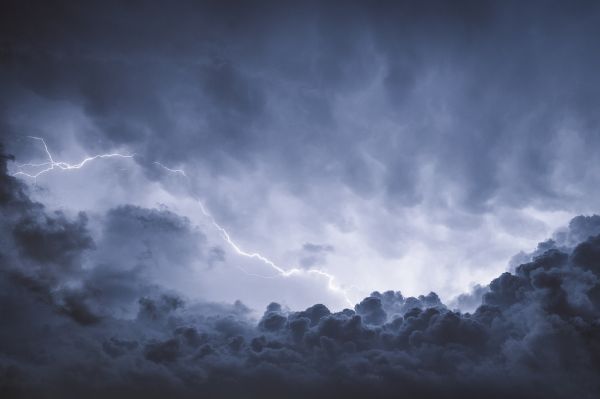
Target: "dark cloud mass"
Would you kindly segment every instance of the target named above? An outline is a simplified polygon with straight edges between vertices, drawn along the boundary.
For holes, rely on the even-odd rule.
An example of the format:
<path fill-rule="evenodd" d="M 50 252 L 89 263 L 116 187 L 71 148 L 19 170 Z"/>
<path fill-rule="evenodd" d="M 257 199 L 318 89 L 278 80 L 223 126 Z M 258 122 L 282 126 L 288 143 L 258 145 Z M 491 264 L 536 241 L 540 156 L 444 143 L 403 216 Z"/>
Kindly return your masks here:
<path fill-rule="evenodd" d="M 281 2 L 3 1 L 0 7 L 0 220 L 0 398 L 500 398 L 600 398 L 600 218 L 597 214 L 600 191 L 600 3 L 589 1 L 430 1 L 380 2 Z M 135 155 L 132 169 L 112 173 L 89 169 L 87 187 L 62 186 L 70 203 L 53 206 L 34 193 L 39 187 L 16 178 L 13 153 L 23 162 L 39 160 L 40 150 L 26 136 L 43 136 L 62 160 L 119 149 Z M 248 291 L 261 298 L 274 292 L 311 297 L 319 289 L 337 295 L 320 272 L 322 266 L 342 289 L 355 282 L 395 285 L 399 279 L 426 279 L 442 286 L 472 278 L 471 291 L 448 301 L 442 292 L 407 297 L 397 290 L 376 290 L 350 308 L 337 311 L 319 302 L 300 311 L 275 298 L 260 316 L 243 301 L 214 302 L 208 297 Z M 473 267 L 435 263 L 446 256 L 478 264 L 477 272 L 506 261 L 495 257 L 506 242 L 528 242 L 548 225 L 542 221 L 582 213 L 548 239 L 513 257 L 508 270 L 490 281 L 475 281 Z M 240 250 L 211 238 L 218 220 L 251 252 L 258 241 L 275 253 L 279 264 L 298 264 L 300 272 L 283 278 L 246 266 Z M 212 216 L 211 233 L 190 218 L 191 203 L 200 197 Z M 185 188 L 173 188 L 184 173 L 167 174 L 165 165 L 186 169 Z M 100 198 L 97 209 L 77 208 L 91 197 Z M 426 266 L 416 272 L 403 266 L 410 260 Z M 146 205 L 129 203 L 138 190 Z M 361 271 L 348 261 L 369 259 Z M 196 284 L 191 270 L 210 276 Z M 180 209 L 160 204 L 174 197 Z M 440 250 L 437 258 L 423 248 Z"/>
<path fill-rule="evenodd" d="M 172 5 L 112 2 L 6 4 L 1 31 L 4 133 L 15 139 L 21 131 L 37 129 L 21 116 L 28 109 L 68 108 L 90 121 L 74 134 L 87 147 L 109 148 L 123 143 L 154 160 L 199 164 L 217 174 L 232 174 L 264 164 L 270 165 L 269 178 L 298 190 L 309 190 L 321 181 L 336 181 L 365 197 L 384 191 L 390 207 L 416 204 L 425 200 L 421 179 L 427 169 L 427 180 L 448 194 L 438 207 L 460 206 L 471 211 L 484 211 L 498 201 L 515 207 L 532 203 L 551 208 L 589 197 L 576 194 L 583 184 L 597 182 L 596 177 L 581 173 L 599 165 L 592 149 L 598 146 L 599 60 L 597 43 L 600 14 L 594 2 L 563 2 L 408 1 L 397 4 L 269 4 L 180 3 Z M 47 132 L 60 142 L 60 134 Z M 573 187 L 564 191 L 567 179 Z"/>
<path fill-rule="evenodd" d="M 551 248 L 492 281 L 474 313 L 449 310 L 434 293 L 417 297 L 405 297 L 399 292 L 374 292 L 351 309 L 333 313 L 320 303 L 301 311 L 291 311 L 276 303 L 270 304 L 258 322 L 243 304 L 223 305 L 190 301 L 155 284 L 150 291 L 139 288 L 146 284 L 141 273 L 122 265 L 82 265 L 87 252 L 111 250 L 106 244 L 95 246 L 87 230 L 85 214 L 72 219 L 60 214 L 48 214 L 43 205 L 29 200 L 26 188 L 6 172 L 7 157 L 3 155 L 0 176 L 2 199 L 0 298 L 3 325 L 0 334 L 0 389 L 3 397 L 257 397 L 440 397 L 591 398 L 600 393 L 597 376 L 600 370 L 600 235 L 585 237 L 598 217 L 574 218 L 565 234 L 584 239 L 573 247 Z M 164 232 L 188 230 L 185 220 L 169 212 L 127 206 L 108 211 L 103 239 L 106 243 L 127 236 L 147 234 L 148 229 Z M 165 251 L 171 247 L 165 239 L 152 242 L 152 250 Z M 130 317 L 121 316 L 120 308 L 134 306 L 137 310 Z"/>

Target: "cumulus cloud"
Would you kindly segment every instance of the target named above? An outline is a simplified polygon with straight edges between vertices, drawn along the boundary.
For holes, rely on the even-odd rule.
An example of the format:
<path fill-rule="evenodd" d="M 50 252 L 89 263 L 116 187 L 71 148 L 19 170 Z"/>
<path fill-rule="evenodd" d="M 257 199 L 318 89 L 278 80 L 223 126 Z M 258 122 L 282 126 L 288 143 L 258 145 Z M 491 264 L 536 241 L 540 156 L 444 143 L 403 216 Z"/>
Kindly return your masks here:
<path fill-rule="evenodd" d="M 114 149 L 136 155 L 127 162 L 69 174 L 47 174 L 29 187 L 7 173 L 13 158 L 0 151 L 0 397 L 15 397 L 437 397 L 593 398 L 599 395 L 600 219 L 597 213 L 600 82 L 597 38 L 600 34 L 600 7 L 592 2 L 508 2 L 464 0 L 370 4 L 360 2 L 283 4 L 279 2 L 232 3 L 179 1 L 174 5 L 103 2 L 35 4 L 4 0 L 0 9 L 0 139 L 22 162 L 43 162 L 44 153 L 26 136 L 44 136 L 57 159 L 68 161 Z M 284 268 L 318 268 L 336 276 L 335 283 L 360 298 L 349 309 L 333 308 L 344 301 L 319 274 L 279 277 L 229 248 L 199 209 L 198 198 L 242 248 L 266 254 Z M 154 162 L 186 171 L 186 176 L 167 173 Z M 247 306 L 249 299 L 266 307 L 263 313 Z M 571 219 L 569 225 L 550 236 L 553 229 Z"/>
<path fill-rule="evenodd" d="M 592 397 L 600 392 L 596 376 L 600 368 L 600 325 L 600 235 L 589 236 L 586 222 L 597 218 L 575 218 L 566 232 L 571 237 L 586 237 L 569 249 L 551 248 L 492 281 L 484 292 L 480 286 L 474 291 L 482 300 L 473 312 L 465 313 L 448 309 L 435 293 L 407 298 L 399 292 L 374 292 L 350 309 L 333 312 L 320 303 L 298 312 L 272 302 L 258 321 L 240 301 L 231 305 L 192 301 L 154 281 L 149 281 L 139 269 L 151 267 L 143 264 L 130 268 L 127 264 L 135 255 L 120 261 L 115 257 L 112 266 L 85 264 L 94 250 L 115 250 L 117 240 L 136 254 L 141 251 L 128 237 L 167 234 L 149 243 L 150 249 L 177 263 L 187 248 L 170 245 L 168 233 L 190 232 L 188 221 L 171 212 L 126 206 L 108 211 L 101 241 L 95 244 L 87 230 L 85 214 L 73 218 L 47 212 L 44 206 L 29 199 L 26 188 L 6 172 L 7 157 L 3 155 L 0 174 L 2 256 L 0 305 L 4 323 L 0 335 L 0 388 L 3 397 L 161 397 L 168 395 L 179 397 L 213 396 L 222 397 L 412 397 L 531 397 L 550 398 Z M 121 313 L 122 307 L 135 307 L 134 314 Z"/>

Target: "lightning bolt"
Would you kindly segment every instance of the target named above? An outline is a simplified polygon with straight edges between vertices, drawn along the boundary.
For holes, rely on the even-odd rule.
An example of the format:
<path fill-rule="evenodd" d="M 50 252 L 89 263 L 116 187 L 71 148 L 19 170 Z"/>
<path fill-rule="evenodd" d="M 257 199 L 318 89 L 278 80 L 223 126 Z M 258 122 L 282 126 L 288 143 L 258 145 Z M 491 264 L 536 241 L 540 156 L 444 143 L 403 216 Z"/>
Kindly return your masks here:
<path fill-rule="evenodd" d="M 341 295 L 348 304 L 352 307 L 353 303 L 350 299 L 347 291 L 335 283 L 335 276 L 322 270 L 314 268 L 308 269 L 295 268 L 285 269 L 279 266 L 274 262 L 268 258 L 257 252 L 248 252 L 242 249 L 231 237 L 225 228 L 218 224 L 213 216 L 207 211 L 202 202 L 196 199 L 199 205 L 202 214 L 210 220 L 214 228 L 219 231 L 222 237 L 237 254 L 249 258 L 256 259 L 267 265 L 277 272 L 276 276 L 265 276 L 249 273 L 243 269 L 240 270 L 249 275 L 262 278 L 270 278 L 278 276 L 289 277 L 295 275 L 308 274 L 317 275 L 323 277 L 327 280 L 327 288 L 331 291 Z M 187 174 L 182 169 L 171 169 L 157 162 L 153 162 L 171 173 L 177 173 L 187 178 Z"/>
<path fill-rule="evenodd" d="M 353 306 L 352 302 L 349 298 L 347 291 L 335 282 L 335 276 L 323 270 L 314 268 L 308 269 L 297 268 L 297 267 L 286 269 L 277 265 L 276 263 L 258 252 L 248 252 L 242 249 L 231 237 L 228 231 L 218 223 L 213 216 L 209 213 L 200 200 L 195 199 L 198 203 L 202 214 L 209 219 L 214 228 L 218 231 L 225 242 L 232 248 L 234 252 L 241 256 L 257 260 L 268 266 L 277 273 L 273 276 L 263 276 L 255 274 L 251 274 L 242 269 L 244 273 L 257 277 L 266 278 L 273 278 L 278 276 L 289 277 L 296 275 L 308 274 L 317 275 L 326 279 L 327 283 L 327 288 L 331 291 L 342 296 L 349 305 Z M 127 154 L 113 153 L 101 154 L 85 158 L 80 162 L 75 164 L 59 161 L 55 161 L 44 139 L 39 137 L 29 136 L 29 138 L 40 141 L 44 148 L 47 158 L 47 162 L 37 163 L 29 163 L 17 165 L 18 171 L 12 174 L 14 176 L 23 176 L 35 179 L 44 174 L 54 170 L 62 170 L 60 171 L 80 169 L 90 162 L 100 159 L 113 158 L 134 158 L 136 154 Z M 187 178 L 189 177 L 183 169 L 173 169 L 166 166 L 159 162 L 154 161 L 153 163 L 168 172 L 173 174 L 177 174 Z M 29 173 L 23 170 L 25 168 L 43 168 L 35 173 Z"/>
<path fill-rule="evenodd" d="M 172 169 L 167 167 L 161 163 L 159 162 L 154 161 L 153 163 L 168 171 L 169 172 L 179 174 L 185 177 L 187 177 L 186 172 L 181 169 Z"/>
<path fill-rule="evenodd" d="M 34 163 L 18 164 L 16 165 L 19 170 L 15 173 L 13 173 L 13 176 L 21 175 L 35 179 L 40 176 L 55 169 L 64 170 L 69 170 L 80 169 L 90 162 L 98 159 L 115 158 L 132 158 L 136 155 L 134 154 L 127 155 L 127 154 L 112 153 L 97 155 L 85 158 L 80 162 L 76 164 L 68 164 L 70 163 L 60 161 L 58 162 L 54 160 L 50 152 L 44 139 L 39 137 L 29 136 L 29 138 L 41 141 L 48 159 L 47 162 L 39 163 Z M 44 168 L 36 173 L 32 174 L 26 172 L 22 170 L 24 168 Z"/>

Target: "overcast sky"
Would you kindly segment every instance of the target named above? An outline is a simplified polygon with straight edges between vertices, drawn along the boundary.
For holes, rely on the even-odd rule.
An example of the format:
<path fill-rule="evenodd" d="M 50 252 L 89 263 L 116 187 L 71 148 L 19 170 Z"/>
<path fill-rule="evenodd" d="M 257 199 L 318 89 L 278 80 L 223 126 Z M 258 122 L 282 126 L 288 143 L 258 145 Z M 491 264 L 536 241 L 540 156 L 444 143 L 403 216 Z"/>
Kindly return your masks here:
<path fill-rule="evenodd" d="M 238 298 L 255 310 L 275 300 L 294 309 L 320 302 L 338 310 L 374 291 L 398 290 L 411 296 L 435 291 L 446 301 L 478 284 L 484 285 L 508 268 L 514 254 L 529 251 L 576 215 L 598 212 L 599 176 L 600 28 L 596 7 L 586 4 L 472 1 L 364 5 L 309 2 L 290 6 L 264 3 L 232 6 L 179 2 L 168 8 L 153 3 L 44 5 L 10 8 L 2 22 L 0 118 L 4 146 L 17 160 L 8 167 L 14 174 L 19 163 L 47 161 L 42 143 L 27 136 L 43 137 L 56 161 L 78 163 L 86 157 L 104 153 L 136 154 L 132 159 L 100 159 L 72 172 L 53 170 L 34 179 L 18 176 L 30 186 L 32 198 L 71 216 L 84 210 L 97 247 L 87 259 L 91 266 L 109 262 L 146 267 L 152 278 L 195 299 L 232 302 Z M 284 270 L 302 269 L 288 277 L 259 259 L 240 256 L 202 210 L 203 206 L 241 250 L 262 255 Z M 133 226 L 150 213 L 163 221 L 139 233 Z M 186 174 L 169 172 L 154 162 Z"/>
<path fill-rule="evenodd" d="M 0 2 L 0 397 L 8 399 L 130 398 L 451 399 L 593 399 L 600 393 L 600 1 L 403 0 L 384 1 L 62 1 L 4 0 Z"/>

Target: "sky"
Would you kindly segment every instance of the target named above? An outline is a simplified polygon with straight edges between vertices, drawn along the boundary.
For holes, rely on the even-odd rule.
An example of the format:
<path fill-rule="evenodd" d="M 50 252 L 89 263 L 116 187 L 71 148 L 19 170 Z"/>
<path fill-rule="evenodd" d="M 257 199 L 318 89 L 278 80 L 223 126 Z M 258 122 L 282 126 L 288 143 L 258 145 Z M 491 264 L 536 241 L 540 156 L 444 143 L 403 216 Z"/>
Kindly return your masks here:
<path fill-rule="evenodd" d="M 598 191 L 597 120 L 599 58 L 595 50 L 596 16 L 583 5 L 548 4 L 540 14 L 538 4 L 480 2 L 385 5 L 287 4 L 227 5 L 182 3 L 166 9 L 158 4 L 39 5 L 15 8 L 4 26 L 2 118 L 6 149 L 21 163 L 46 160 L 41 143 L 27 136 L 43 137 L 57 160 L 76 163 L 86 157 L 111 152 L 139 155 L 131 163 L 113 159 L 72 173 L 53 172 L 37 178 L 38 198 L 54 208 L 101 214 L 122 204 L 167 208 L 199 225 L 208 222 L 195 202 L 199 200 L 244 250 L 263 254 L 285 269 L 316 266 L 332 274 L 355 301 L 374 290 L 398 290 L 413 295 L 434 291 L 448 300 L 507 269 L 511 256 L 527 250 L 578 215 L 594 213 Z M 341 296 L 328 292 L 326 279 L 300 277 L 258 281 L 239 275 L 237 267 L 249 267 L 254 274 L 273 275 L 269 267 L 237 257 L 208 225 L 203 228 L 210 245 L 223 251 L 225 259 L 218 268 L 194 267 L 198 272 L 188 289 L 206 299 L 229 301 L 240 299 L 261 308 L 273 297 L 295 308 L 319 301 L 338 309 L 347 305 Z M 154 162 L 185 171 L 188 178 L 164 172 Z M 237 289 L 223 291 L 233 278 Z"/>
<path fill-rule="evenodd" d="M 600 190 L 600 77 L 600 8 L 592 1 L 432 1 L 386 2 L 84 2 L 6 2 L 0 12 L 0 141 L 3 147 L 1 260 L 12 279 L 0 279 L 3 287 L 28 286 L 49 310 L 29 313 L 53 325 L 64 319 L 81 326 L 108 323 L 94 333 L 81 333 L 90 343 L 107 333 L 103 349 L 126 370 L 125 352 L 139 350 L 146 362 L 163 364 L 164 350 L 179 354 L 181 338 L 173 338 L 167 316 L 149 317 L 161 326 L 148 327 L 145 311 L 176 313 L 186 326 L 194 320 L 216 335 L 223 334 L 214 318 L 235 319 L 245 340 L 267 330 L 280 342 L 296 339 L 295 319 L 309 320 L 306 331 L 320 327 L 327 316 L 350 324 L 349 310 L 362 317 L 365 330 L 393 324 L 393 313 L 406 318 L 413 304 L 425 314 L 431 308 L 472 327 L 464 317 L 483 305 L 499 307 L 508 321 L 529 317 L 547 301 L 530 269 L 551 269 L 571 307 L 566 315 L 586 319 L 597 338 L 596 270 L 577 246 L 599 232 L 597 215 Z M 497 291 L 509 275 L 537 293 L 517 296 L 518 312 Z M 324 305 L 328 312 L 306 318 L 293 312 Z M 585 382 L 555 395 L 592 394 Z M 303 378 L 313 379 L 313 361 L 302 363 Z M 421 393 L 421 377 L 407 376 L 407 384 Z M 445 377 L 441 362 L 422 367 Z M 127 320 L 128 338 L 111 336 Z M 160 341 L 145 342 L 137 333 L 151 329 L 161 332 L 145 336 Z M 12 368 L 0 368 L 0 382 L 11 380 Z M 508 342 L 499 339 L 506 351 L 531 341 Z M 208 363 L 230 370 L 224 355 Z M 476 381 L 493 380 L 500 371 L 493 369 Z M 19 365 L 23 354 L 0 354 Z M 31 343 L 47 348 L 51 341 L 31 338 Z M 3 309 L 13 309 L 13 297 L 7 294 Z M 548 264 L 546 250 L 560 253 Z M 55 382 L 55 377 L 40 371 L 31 372 Z M 57 356 L 67 363 L 80 354 Z M 509 337 L 508 328 L 489 336 Z M 517 385 L 533 381 L 525 372 Z M 469 396 L 460 383 L 453 392 Z M 369 368 L 375 379 L 386 373 Z M 363 335 L 366 348 L 377 346 Z M 221 341 L 209 337 L 213 350 Z M 470 356 L 465 368 L 476 368 Z M 246 375 L 251 387 L 258 379 Z M 425 355 L 419 352 L 404 365 Z"/>

